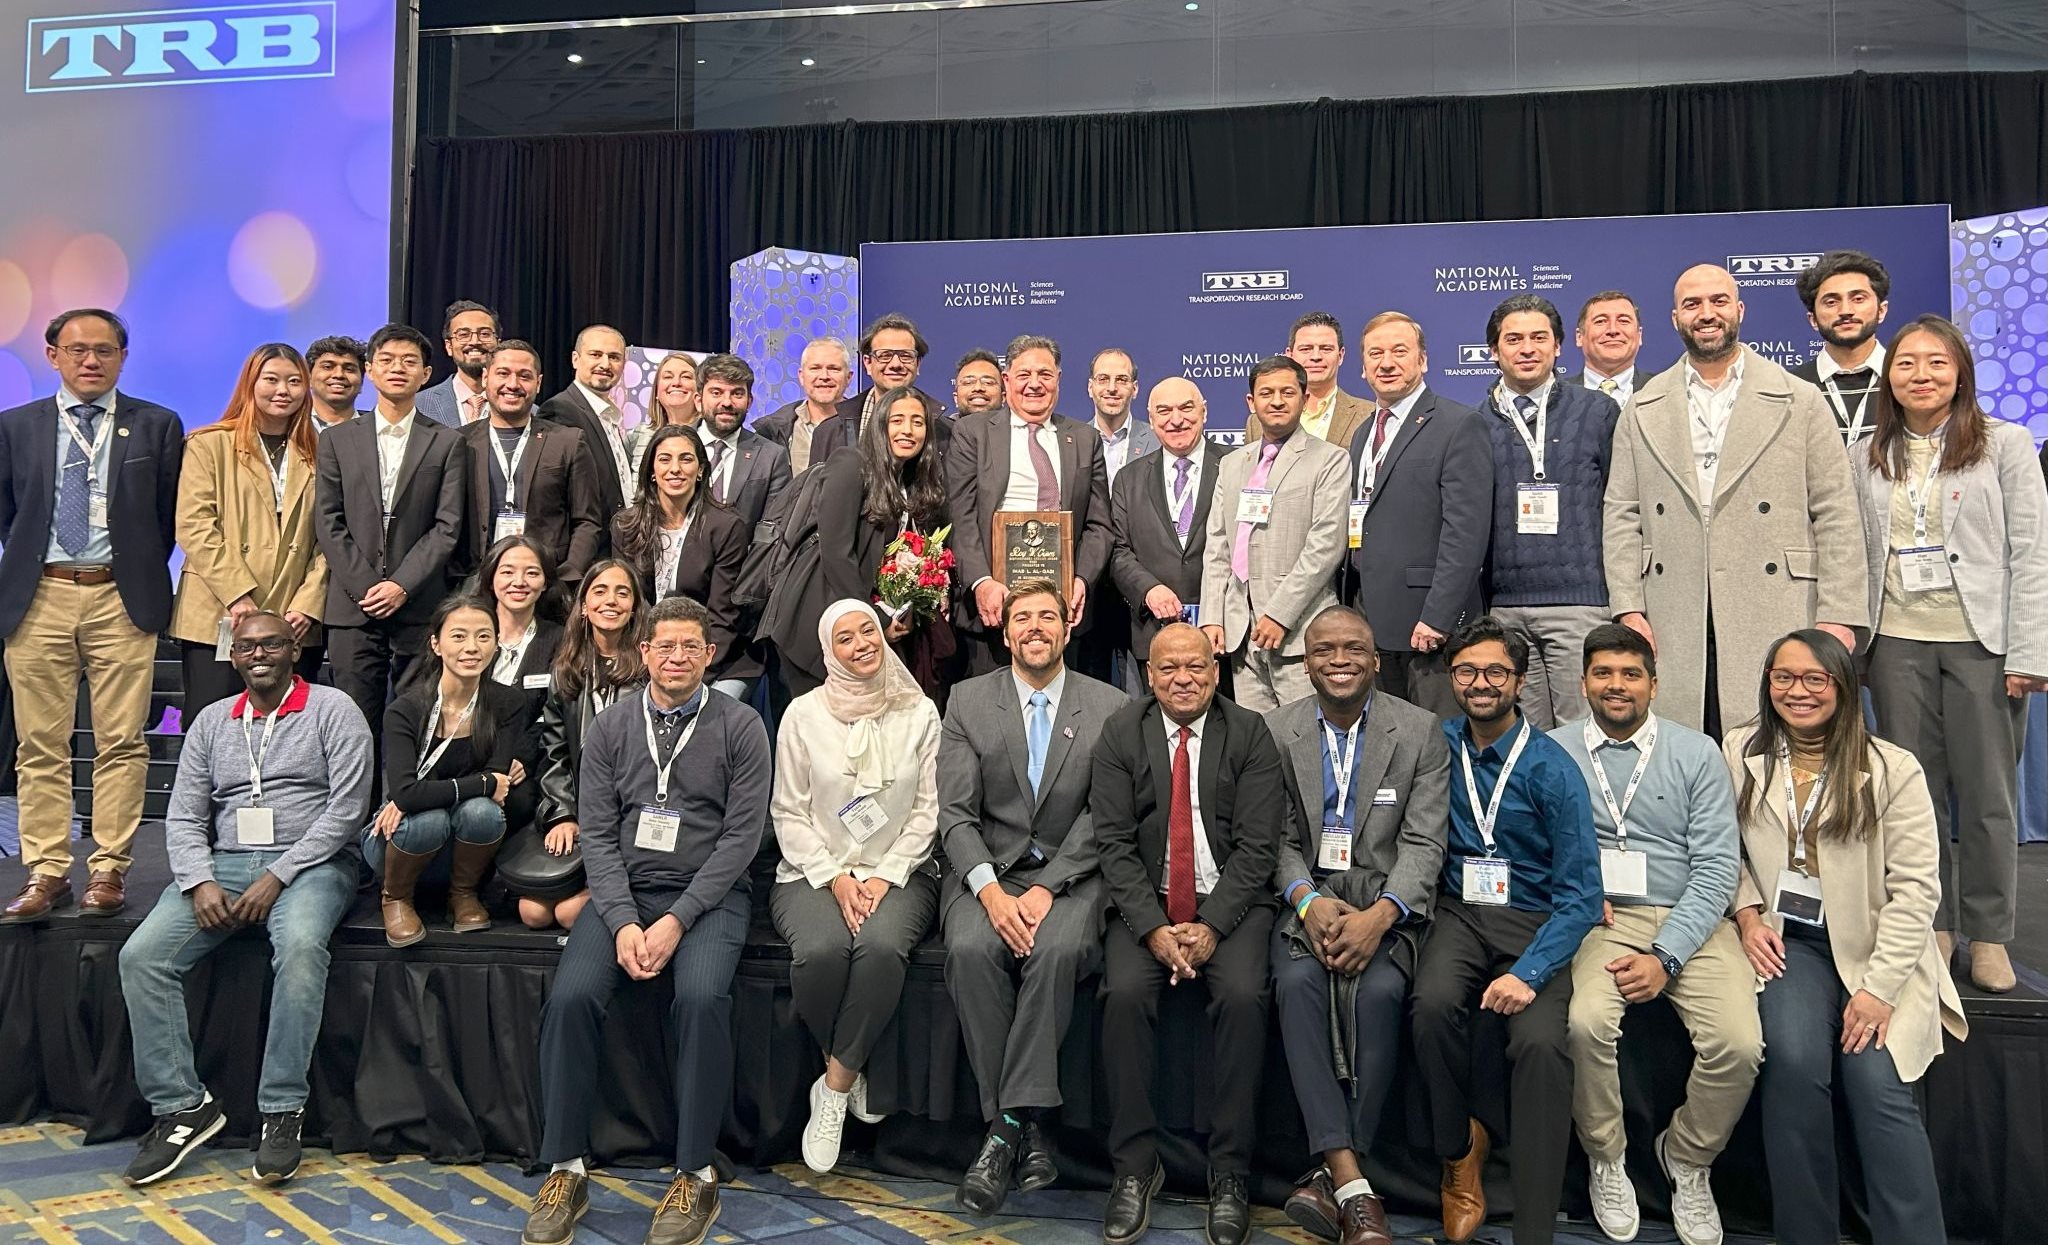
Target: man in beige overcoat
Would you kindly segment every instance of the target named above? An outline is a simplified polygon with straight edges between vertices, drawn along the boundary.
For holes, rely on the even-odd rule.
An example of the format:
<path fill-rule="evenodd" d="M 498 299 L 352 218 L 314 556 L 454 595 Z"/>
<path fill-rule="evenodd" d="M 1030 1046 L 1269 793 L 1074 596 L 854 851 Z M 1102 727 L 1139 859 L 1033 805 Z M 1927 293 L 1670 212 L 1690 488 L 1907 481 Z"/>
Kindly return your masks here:
<path fill-rule="evenodd" d="M 1660 709 L 1666 717 L 1714 735 L 1755 715 L 1759 668 L 1771 643 L 1791 630 L 1818 625 L 1854 649 L 1857 630 L 1870 624 L 1860 516 L 1849 466 L 1833 419 L 1817 390 L 1740 342 L 1743 306 L 1733 277 L 1721 266 L 1700 265 L 1686 271 L 1675 284 L 1673 322 L 1686 348 L 1683 360 L 1637 388 L 1617 423 L 1605 503 L 1603 557 L 1613 616 L 1653 640 L 1663 675 Z"/>

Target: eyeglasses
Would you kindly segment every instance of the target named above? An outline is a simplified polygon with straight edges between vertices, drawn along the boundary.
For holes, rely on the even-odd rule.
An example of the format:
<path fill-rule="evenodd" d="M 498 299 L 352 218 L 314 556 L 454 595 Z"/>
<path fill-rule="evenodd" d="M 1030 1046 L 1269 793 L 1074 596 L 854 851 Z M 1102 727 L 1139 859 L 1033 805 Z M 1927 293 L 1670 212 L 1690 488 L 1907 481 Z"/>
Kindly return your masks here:
<path fill-rule="evenodd" d="M 499 338 L 496 330 L 488 328 L 479 329 L 460 329 L 452 331 L 448 335 L 449 339 L 456 342 L 468 342 L 472 341 L 483 344 L 493 343 Z"/>
<path fill-rule="evenodd" d="M 230 654 L 239 657 L 251 657 L 259 654 L 276 655 L 286 652 L 292 647 L 293 641 L 285 637 L 268 637 L 255 640 L 235 640 L 230 644 Z"/>
<path fill-rule="evenodd" d="M 878 362 L 885 363 L 908 363 L 915 362 L 919 355 L 913 350 L 903 349 L 871 350 L 868 357 Z"/>
<path fill-rule="evenodd" d="M 1503 687 L 1516 672 L 1511 668 L 1499 665 L 1490 665 L 1482 668 L 1471 664 L 1459 664 L 1451 667 L 1449 672 L 1456 685 L 1462 687 L 1471 687 L 1483 677 L 1486 684 L 1495 688 Z"/>
<path fill-rule="evenodd" d="M 1827 672 L 1817 670 L 1800 672 L 1782 668 L 1773 668 L 1768 673 L 1769 686 L 1778 691 L 1789 691 L 1796 682 L 1809 692 L 1817 694 L 1828 691 L 1835 681 Z"/>
<path fill-rule="evenodd" d="M 680 656 L 693 661 L 700 659 L 707 653 L 709 646 L 701 641 L 683 641 L 685 642 L 665 641 L 653 642 L 648 645 L 649 651 L 659 658 L 667 658 L 673 656 Z"/>
<path fill-rule="evenodd" d="M 90 356 L 104 363 L 117 359 L 121 353 L 121 347 L 103 344 L 92 346 L 73 344 L 57 348 L 74 362 L 81 362 Z"/>

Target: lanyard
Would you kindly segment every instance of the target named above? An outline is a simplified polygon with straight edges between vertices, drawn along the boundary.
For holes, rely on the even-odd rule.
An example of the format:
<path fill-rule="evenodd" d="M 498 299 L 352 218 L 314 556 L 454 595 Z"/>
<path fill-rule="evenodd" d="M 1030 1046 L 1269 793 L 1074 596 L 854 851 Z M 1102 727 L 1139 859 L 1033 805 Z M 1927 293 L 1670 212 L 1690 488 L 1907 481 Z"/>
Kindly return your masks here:
<path fill-rule="evenodd" d="M 701 719 L 704 691 L 699 689 L 699 710 L 692 714 L 666 761 L 661 758 L 654 723 L 656 714 L 650 691 L 643 693 L 645 708 L 643 723 L 649 756 L 656 768 L 656 791 L 657 803 L 666 806 L 668 798 L 670 773 L 674 760 L 690 742 Z"/>
<path fill-rule="evenodd" d="M 1836 412 L 1842 424 L 1845 441 L 1851 445 L 1862 436 L 1864 429 L 1864 416 L 1869 408 L 1869 396 L 1875 392 L 1878 383 L 1874 377 L 1864 388 L 1845 393 L 1840 387 L 1838 372 L 1821 385 L 1822 392 Z M 1853 412 L 1848 409 L 1846 398 L 1853 395 L 1859 399 L 1857 407 Z"/>
<path fill-rule="evenodd" d="M 416 778 L 424 779 L 450 746 L 456 736 L 452 733 L 441 738 L 418 762 L 416 768 Z M 430 735 L 438 730 L 444 705 L 442 693 L 437 687 L 429 723 Z M 477 707 L 481 692 L 481 683 L 467 706 L 461 712 L 453 729 L 460 730 L 472 717 Z"/>
<path fill-rule="evenodd" d="M 1401 419 L 1389 406 L 1389 416 L 1385 423 L 1387 431 L 1379 452 L 1375 455 L 1370 448 L 1370 430 L 1361 430 L 1361 434 L 1367 438 L 1361 458 L 1362 480 L 1358 493 L 1358 500 L 1370 502 L 1376 489 L 1379 475 L 1398 435 L 1396 426 Z"/>
<path fill-rule="evenodd" d="M 1787 813 L 1793 822 L 1795 830 L 1792 864 L 1802 875 L 1807 874 L 1806 863 L 1807 857 L 1806 830 L 1819 804 L 1827 779 L 1825 771 L 1818 776 L 1812 786 L 1804 807 L 1796 807 L 1796 788 L 1793 779 L 1789 748 L 1781 745 L 1777 755 L 1783 771 Z"/>
<path fill-rule="evenodd" d="M 1361 712 L 1360 717 L 1343 733 L 1343 747 L 1340 753 L 1338 745 L 1339 735 L 1333 726 L 1319 718 L 1325 739 L 1326 753 L 1330 759 L 1337 792 L 1336 820 L 1339 825 L 1352 826 L 1346 819 L 1346 809 L 1350 802 L 1351 789 L 1354 778 L 1353 770 L 1357 737 L 1367 717 L 1367 712 Z"/>
<path fill-rule="evenodd" d="M 262 767 L 271 741 L 272 731 L 283 705 L 264 717 L 265 724 L 260 747 L 252 742 L 249 718 L 254 712 L 253 706 L 244 698 L 245 711 L 240 720 L 250 766 L 251 804 L 259 807 L 262 802 Z"/>
<path fill-rule="evenodd" d="M 91 441 L 86 440 L 71 411 L 67 409 L 60 412 L 70 439 L 85 455 L 89 489 L 96 491 L 98 487 L 97 473 L 99 457 L 112 435 L 114 423 L 111 409 L 102 413 L 100 425 Z"/>
<path fill-rule="evenodd" d="M 1473 771 L 1469 746 L 1465 738 L 1460 738 L 1460 758 L 1469 807 L 1480 834 L 1489 858 L 1497 856 L 1494 831 L 1503 797 L 1510 777 L 1533 731 L 1525 719 L 1519 727 L 1516 740 L 1506 759 L 1486 807 L 1482 810 Z"/>
<path fill-rule="evenodd" d="M 1929 504 L 1934 497 L 1942 447 L 1940 441 L 1941 429 L 1931 437 L 1935 442 L 1935 452 L 1917 490 L 1913 487 L 1910 460 L 1905 481 L 1907 499 L 1913 508 L 1914 542 L 1916 547 L 1926 547 L 1929 539 L 1928 530 Z"/>
<path fill-rule="evenodd" d="M 1657 722 L 1652 714 L 1638 731 L 1636 738 L 1639 756 L 1619 802 L 1615 798 L 1608 775 L 1598 753 L 1606 738 L 1589 719 L 1585 726 L 1585 742 L 1601 795 L 1615 826 L 1620 849 L 1626 851 L 1626 814 L 1646 773 L 1657 743 Z"/>
<path fill-rule="evenodd" d="M 495 427 L 490 428 L 487 439 L 503 474 L 506 484 L 503 510 L 508 513 L 516 510 L 517 471 L 532 436 L 532 423 L 530 418 L 523 428 L 513 451 L 508 455 Z"/>
<path fill-rule="evenodd" d="M 1175 465 L 1180 460 L 1170 454 L 1164 455 L 1163 469 L 1166 473 L 1170 515 L 1177 524 L 1180 510 L 1190 496 L 1194 495 L 1200 484 L 1201 466 L 1198 454 L 1192 453 L 1185 459 L 1189 464 L 1184 487 L 1176 489 L 1171 481 Z"/>
<path fill-rule="evenodd" d="M 1520 415 L 1511 405 L 1514 396 L 1504 385 L 1497 387 L 1494 401 L 1503 418 L 1517 434 L 1529 452 L 1533 468 L 1533 479 L 1538 482 L 1546 481 L 1545 460 L 1548 401 L 1536 404 L 1536 423 L 1533 436 Z"/>

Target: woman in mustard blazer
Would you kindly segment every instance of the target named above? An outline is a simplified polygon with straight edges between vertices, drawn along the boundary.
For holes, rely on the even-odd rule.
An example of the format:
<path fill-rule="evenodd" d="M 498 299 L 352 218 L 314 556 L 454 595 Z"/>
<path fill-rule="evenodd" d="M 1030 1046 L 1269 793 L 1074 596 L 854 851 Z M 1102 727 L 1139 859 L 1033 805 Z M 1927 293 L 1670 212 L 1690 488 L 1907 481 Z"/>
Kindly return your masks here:
<path fill-rule="evenodd" d="M 185 556 L 169 631 L 183 650 L 185 720 L 210 703 L 240 693 L 242 683 L 218 645 L 224 619 L 230 625 L 252 611 L 265 610 L 283 615 L 303 648 L 298 671 L 310 678 L 320 663 L 318 620 L 327 586 L 327 568 L 313 535 L 315 433 L 310 421 L 305 360 L 290 344 L 272 343 L 257 348 L 245 362 L 222 420 L 189 434 L 175 515 L 177 538 Z"/>

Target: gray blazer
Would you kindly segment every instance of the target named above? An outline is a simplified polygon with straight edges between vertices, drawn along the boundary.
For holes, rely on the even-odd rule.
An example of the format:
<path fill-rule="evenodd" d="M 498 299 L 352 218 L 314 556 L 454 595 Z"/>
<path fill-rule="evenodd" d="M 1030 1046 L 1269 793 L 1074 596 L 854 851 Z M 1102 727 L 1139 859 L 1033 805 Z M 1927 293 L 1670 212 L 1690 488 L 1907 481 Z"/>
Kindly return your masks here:
<path fill-rule="evenodd" d="M 457 399 L 454 392 L 454 371 L 439 383 L 422 390 L 415 396 L 415 409 L 417 413 L 445 426 L 459 429 L 462 425 Z"/>
<path fill-rule="evenodd" d="M 947 864 L 942 890 L 941 915 L 968 894 L 965 877 L 979 865 L 990 864 L 1002 879 L 1046 887 L 1057 896 L 1070 893 L 1098 894 L 1097 853 L 1089 809 L 1093 750 L 1107 720 L 1129 700 L 1119 689 L 1069 670 L 1055 714 L 1039 793 L 1034 797 L 1028 778 L 1024 711 L 1011 667 L 956 684 L 943 723 L 938 762 L 938 831 Z"/>
<path fill-rule="evenodd" d="M 1987 417 L 1988 451 L 1983 459 L 1960 472 L 1941 476 L 1941 542 L 1947 550 L 1955 585 L 1970 627 L 1987 650 L 2005 656 L 2007 673 L 2048 677 L 2048 495 L 2029 434 L 2021 425 Z M 1860 443 L 1849 451 L 1861 505 L 1873 630 L 1881 629 L 1895 482 L 1886 479 L 1870 462 L 1870 444 Z"/>
<path fill-rule="evenodd" d="M 1236 536 L 1239 498 L 1259 458 L 1261 441 L 1234 449 L 1218 467 L 1207 522 L 1199 622 L 1223 627 L 1225 652 L 1233 652 L 1241 645 L 1257 617 L 1267 615 L 1287 631 L 1281 651 L 1285 656 L 1301 656 L 1306 625 L 1321 610 L 1338 603 L 1334 579 L 1347 551 L 1348 460 L 1345 451 L 1298 428 L 1282 446 L 1265 483 L 1274 492 L 1272 510 L 1266 524 L 1253 530 L 1250 544 L 1248 593 L 1236 590 L 1230 565 Z"/>

